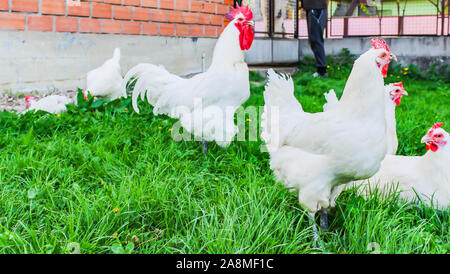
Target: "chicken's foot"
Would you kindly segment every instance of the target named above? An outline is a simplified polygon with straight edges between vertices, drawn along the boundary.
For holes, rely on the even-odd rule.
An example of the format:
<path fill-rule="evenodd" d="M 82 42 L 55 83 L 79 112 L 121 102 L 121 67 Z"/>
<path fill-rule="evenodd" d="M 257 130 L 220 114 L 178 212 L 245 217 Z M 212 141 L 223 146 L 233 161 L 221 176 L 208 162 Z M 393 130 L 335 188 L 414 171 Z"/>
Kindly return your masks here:
<path fill-rule="evenodd" d="M 202 145 L 203 151 L 203 155 L 206 155 L 207 151 L 207 147 L 208 143 L 207 141 L 202 139 Z"/>
<path fill-rule="evenodd" d="M 320 240 L 318 229 L 315 220 L 315 213 L 309 213 L 310 218 L 309 222 L 311 226 L 312 224 L 313 236 L 314 241 L 313 246 L 313 248 L 317 248 L 317 242 L 319 242 L 320 248 L 324 249 L 323 248 L 322 242 Z"/>
<path fill-rule="evenodd" d="M 321 209 L 320 212 L 320 226 L 323 232 L 328 230 L 328 211 L 325 209 Z"/>

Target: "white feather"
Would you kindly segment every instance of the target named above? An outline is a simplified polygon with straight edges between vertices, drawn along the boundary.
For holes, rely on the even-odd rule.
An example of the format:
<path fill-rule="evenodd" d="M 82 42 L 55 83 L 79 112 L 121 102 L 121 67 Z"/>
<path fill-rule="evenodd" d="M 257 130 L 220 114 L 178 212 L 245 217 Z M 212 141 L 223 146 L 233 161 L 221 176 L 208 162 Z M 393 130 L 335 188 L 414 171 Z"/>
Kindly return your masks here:
<path fill-rule="evenodd" d="M 279 139 L 279 144 L 270 152 L 271 166 L 275 173 L 276 177 L 289 187 L 296 187 L 299 191 L 299 202 L 307 207 L 310 212 L 314 213 L 319 209 L 332 207 L 340 191 L 339 185 L 345 184 L 353 180 L 368 178 L 377 172 L 386 153 L 386 126 L 383 79 L 375 61 L 382 51 L 371 49 L 356 60 L 351 73 L 347 81 L 341 101 L 334 107 L 325 112 L 311 114 L 303 111 L 300 104 L 293 95 L 293 82 L 287 78 L 269 71 L 269 82 L 264 92 L 265 104 L 265 111 L 262 122 L 270 124 L 264 128 L 279 127 L 278 131 L 272 129 L 263 131 L 265 140 Z M 267 119 L 270 114 L 269 109 L 278 108 L 280 117 L 276 123 L 272 123 L 273 119 Z M 278 138 L 273 138 L 274 134 L 278 134 Z"/>
<path fill-rule="evenodd" d="M 132 94 L 132 103 L 135 111 L 139 112 L 137 102 L 138 98 L 144 99 L 146 94 L 148 103 L 154 106 L 154 115 L 163 114 L 180 119 L 182 127 L 195 136 L 206 141 L 214 141 L 221 146 L 227 146 L 232 140 L 238 130 L 234 123 L 234 113 L 239 106 L 247 100 L 250 94 L 248 72 L 248 68 L 244 60 L 243 52 L 239 45 L 239 32 L 234 23 L 229 23 L 219 38 L 215 47 L 211 65 L 206 72 L 198 74 L 188 79 L 182 78 L 167 71 L 164 67 L 151 64 L 140 64 L 132 68 L 125 76 L 121 86 L 122 94 L 126 97 L 126 87 L 130 80 L 135 79 L 135 84 Z"/>
<path fill-rule="evenodd" d="M 92 96 L 104 97 L 113 100 L 121 97 L 122 93 L 121 86 L 123 79 L 121 75 L 120 60 L 120 49 L 117 47 L 114 51 L 113 57 L 109 59 L 103 64 L 99 67 L 95 69 L 88 72 L 86 79 L 86 90 L 90 92 Z"/>
<path fill-rule="evenodd" d="M 28 109 L 25 111 L 31 111 L 31 110 L 35 111 L 42 110 L 50 113 L 57 114 L 61 112 L 66 111 L 66 104 L 68 104 L 73 103 L 71 99 L 67 97 L 58 95 L 52 95 L 48 96 L 38 100 L 34 100 L 30 101 L 30 105 Z"/>

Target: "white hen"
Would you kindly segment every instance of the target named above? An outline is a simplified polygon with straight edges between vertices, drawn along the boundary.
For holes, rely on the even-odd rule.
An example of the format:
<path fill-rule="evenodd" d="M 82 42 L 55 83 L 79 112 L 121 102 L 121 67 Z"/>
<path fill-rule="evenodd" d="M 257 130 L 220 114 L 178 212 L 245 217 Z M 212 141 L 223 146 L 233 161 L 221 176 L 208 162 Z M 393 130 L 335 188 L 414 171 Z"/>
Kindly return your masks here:
<path fill-rule="evenodd" d="M 196 75 L 188 79 L 180 77 L 169 72 L 162 67 L 151 64 L 139 64 L 133 68 L 126 74 L 122 87 L 123 95 L 126 96 L 126 85 L 131 78 L 137 78 L 132 94 L 132 100 L 133 108 L 138 112 L 137 100 L 139 95 L 143 101 L 146 95 L 148 103 L 154 106 L 154 115 L 166 114 L 174 118 L 179 118 L 182 127 L 204 142 L 203 152 L 206 153 L 206 141 L 215 141 L 218 145 L 225 147 L 231 142 L 238 130 L 234 123 L 234 114 L 237 108 L 248 99 L 250 94 L 249 85 L 249 74 L 247 65 L 244 60 L 243 51 L 250 48 L 254 36 L 251 25 L 253 25 L 252 12 L 248 7 L 239 7 L 231 8 L 231 12 L 226 15 L 231 21 L 220 36 L 214 50 L 211 64 L 207 71 Z"/>
<path fill-rule="evenodd" d="M 123 79 L 121 75 L 120 60 L 120 49 L 116 48 L 114 51 L 113 57 L 107 60 L 104 64 L 97 68 L 88 72 L 86 80 L 86 90 L 89 91 L 92 96 L 104 97 L 113 100 L 122 97 L 122 93 L 121 86 Z"/>
<path fill-rule="evenodd" d="M 371 41 L 374 47 L 360 56 L 355 62 L 345 87 L 344 92 L 339 104 L 326 112 L 310 114 L 303 111 L 300 104 L 293 95 L 294 87 L 291 79 L 281 76 L 270 70 L 268 74 L 269 80 L 264 93 L 265 104 L 262 119 L 262 137 L 268 146 L 270 154 L 270 165 L 277 179 L 287 186 L 296 188 L 299 193 L 299 202 L 305 206 L 312 217 L 320 210 L 324 229 L 327 225 L 326 211 L 334 205 L 335 198 L 339 195 L 338 186 L 355 180 L 368 178 L 377 172 L 386 153 L 386 127 L 383 78 L 386 74 L 388 64 L 395 56 L 391 53 L 383 40 L 375 39 Z"/>
<path fill-rule="evenodd" d="M 396 106 L 400 106 L 402 96 L 408 94 L 403 87 L 403 83 L 401 82 L 385 85 L 385 113 L 387 125 L 387 142 L 388 146 L 387 150 L 387 154 L 391 155 L 395 155 L 397 151 L 398 145 L 398 141 L 396 127 L 396 121 L 395 112 Z M 327 103 L 323 105 L 324 112 L 332 108 L 338 104 L 338 99 L 334 90 L 332 88 L 329 92 L 324 94 Z"/>
<path fill-rule="evenodd" d="M 72 103 L 71 99 L 67 97 L 59 95 L 51 95 L 40 99 L 36 97 L 29 95 L 25 97 L 26 105 L 26 110 L 25 112 L 33 110 L 35 111 L 42 110 L 50 113 L 57 114 L 61 112 L 66 111 L 66 104 Z"/>
<path fill-rule="evenodd" d="M 449 135 L 445 130 L 441 128 L 442 123 L 436 123 L 427 133 L 422 139 L 429 151 L 424 156 L 398 156 L 388 155 L 383 161 L 380 170 L 373 177 L 368 180 L 352 183 L 353 186 L 361 185 L 357 192 L 367 197 L 376 187 L 379 193 L 383 196 L 391 194 L 393 191 L 397 191 L 401 199 L 411 202 L 417 201 L 417 195 L 424 203 L 445 209 L 450 206 L 450 148 L 448 144 L 449 139 Z"/>

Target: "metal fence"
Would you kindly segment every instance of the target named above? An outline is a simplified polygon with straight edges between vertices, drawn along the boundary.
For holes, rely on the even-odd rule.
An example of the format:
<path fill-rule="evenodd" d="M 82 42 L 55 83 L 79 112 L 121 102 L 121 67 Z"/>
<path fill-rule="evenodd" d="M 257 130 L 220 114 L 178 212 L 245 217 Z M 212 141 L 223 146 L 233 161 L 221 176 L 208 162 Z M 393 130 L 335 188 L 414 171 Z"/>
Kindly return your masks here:
<path fill-rule="evenodd" d="M 449 35 L 450 30 L 449 5 L 449 0 L 333 0 L 328 2 L 328 21 L 326 33 L 326 38 L 337 38 L 353 36 L 374 36 L 378 35 L 389 36 L 422 36 L 426 35 L 439 36 Z M 261 37 L 294 38 L 307 38 L 306 12 L 301 8 L 301 1 L 297 0 L 234 0 L 238 3 L 251 6 L 254 14 L 256 36 Z"/>

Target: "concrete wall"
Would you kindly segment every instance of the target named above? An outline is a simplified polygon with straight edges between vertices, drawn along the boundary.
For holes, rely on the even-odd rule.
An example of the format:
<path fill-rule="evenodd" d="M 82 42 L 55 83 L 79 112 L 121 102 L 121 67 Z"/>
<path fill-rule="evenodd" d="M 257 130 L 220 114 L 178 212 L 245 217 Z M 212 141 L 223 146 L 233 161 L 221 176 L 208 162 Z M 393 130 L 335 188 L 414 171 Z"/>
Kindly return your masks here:
<path fill-rule="evenodd" d="M 85 88 L 85 76 L 88 71 L 102 64 L 106 59 L 111 58 L 114 47 L 120 47 L 122 51 L 121 65 L 123 75 L 134 65 L 144 62 L 163 65 L 170 71 L 177 74 L 189 74 L 201 71 L 201 54 L 206 53 L 206 66 L 210 65 L 213 50 L 217 40 L 213 38 L 188 38 L 152 36 L 68 33 L 48 32 L 13 31 L 0 31 L 0 92 L 21 92 L 59 89 L 63 90 L 81 88 Z M 417 63 L 423 65 L 435 62 L 450 62 L 450 37 L 405 37 L 403 38 L 387 38 L 386 40 L 393 52 L 399 57 L 399 61 L 405 64 Z M 307 40 L 255 39 L 251 49 L 244 54 L 248 65 L 296 64 L 301 56 L 312 54 Z M 348 48 L 354 54 L 359 55 L 371 47 L 369 38 L 356 38 L 329 39 L 325 42 L 327 54 L 335 55 L 341 52 L 342 48 Z"/>
<path fill-rule="evenodd" d="M 85 87 L 85 76 L 88 71 L 99 66 L 107 59 L 111 57 L 115 47 L 121 47 L 121 60 L 122 74 L 126 73 L 131 67 L 139 63 L 146 62 L 157 64 L 163 64 L 169 71 L 179 74 L 197 72 L 201 70 L 201 56 L 204 51 L 206 55 L 206 64 L 210 63 L 216 39 L 212 38 L 186 38 L 151 36 L 91 34 L 45 32 L 8 31 L 0 31 L 0 92 L 24 92 L 32 90 L 73 89 Z"/>
<path fill-rule="evenodd" d="M 450 37 L 446 36 L 435 37 L 433 36 L 427 36 L 423 37 L 406 37 L 384 38 L 389 46 L 391 51 L 395 53 L 401 63 L 406 65 L 413 63 L 423 66 L 436 62 L 449 62 L 450 50 Z M 298 62 L 298 58 L 302 56 L 313 56 L 309 43 L 307 39 L 293 40 L 281 40 L 275 39 L 261 38 L 254 41 L 254 45 L 246 54 L 246 63 L 258 65 L 281 64 L 294 64 Z M 371 47 L 370 38 L 364 37 L 351 37 L 339 39 L 326 39 L 325 44 L 326 55 L 338 55 L 344 48 L 348 48 L 350 52 L 357 55 L 361 54 Z"/>

